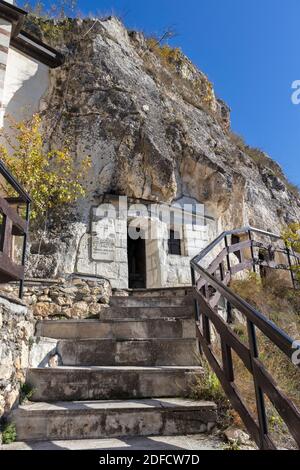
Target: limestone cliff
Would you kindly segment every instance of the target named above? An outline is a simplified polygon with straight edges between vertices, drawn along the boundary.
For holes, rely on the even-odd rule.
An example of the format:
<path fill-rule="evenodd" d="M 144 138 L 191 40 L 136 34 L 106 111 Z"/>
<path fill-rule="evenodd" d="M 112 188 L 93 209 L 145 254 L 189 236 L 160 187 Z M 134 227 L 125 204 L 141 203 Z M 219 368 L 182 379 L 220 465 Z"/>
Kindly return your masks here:
<path fill-rule="evenodd" d="M 205 204 L 206 212 L 217 219 L 218 231 L 248 224 L 278 232 L 281 225 L 300 217 L 300 195 L 291 188 L 278 165 L 261 152 L 251 150 L 231 134 L 229 109 L 221 100 L 217 99 L 209 81 L 179 50 L 159 46 L 155 41 L 146 39 L 142 34 L 128 31 L 115 17 L 104 20 L 73 20 L 55 42 L 66 55 L 65 65 L 51 72 L 51 86 L 41 105 L 45 126 L 52 146 L 69 139 L 76 160 L 91 154 L 93 165 L 86 186 L 86 198 L 77 204 L 72 228 L 65 229 L 69 222 L 64 223 L 64 230 L 70 234 L 64 240 L 65 232 L 58 236 L 61 251 L 68 253 L 63 262 L 72 271 L 73 254 L 78 240 L 86 229 L 91 206 L 97 203 L 100 195 L 106 192 L 168 202 L 183 196 L 189 196 Z"/>

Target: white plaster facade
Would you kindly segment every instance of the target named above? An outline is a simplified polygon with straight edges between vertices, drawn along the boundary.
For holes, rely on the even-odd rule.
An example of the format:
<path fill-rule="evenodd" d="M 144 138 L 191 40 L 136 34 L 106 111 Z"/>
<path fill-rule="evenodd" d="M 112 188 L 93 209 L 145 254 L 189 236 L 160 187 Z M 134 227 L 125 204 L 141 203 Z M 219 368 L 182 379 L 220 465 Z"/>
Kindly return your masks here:
<path fill-rule="evenodd" d="M 50 68 L 57 67 L 63 63 L 63 57 L 58 52 L 30 34 L 22 29 L 27 13 L 16 6 L 14 0 L 0 1 L 0 127 L 4 126 L 7 131 L 9 128 L 9 117 L 16 121 L 30 118 L 36 112 L 40 110 L 40 101 L 47 90 L 49 85 Z"/>
<path fill-rule="evenodd" d="M 40 103 L 49 86 L 49 67 L 26 55 L 10 46 L 8 53 L 2 103 L 3 103 L 3 110 L 4 118 L 2 124 L 7 131 L 9 124 L 9 118 L 13 118 L 13 120 L 18 121 L 30 118 L 36 112 L 40 111 Z"/>
<path fill-rule="evenodd" d="M 129 268 L 128 237 L 134 236 L 145 239 L 145 287 L 149 288 L 183 286 L 191 284 L 190 263 L 191 258 L 198 254 L 208 243 L 214 230 L 214 221 L 204 216 L 204 207 L 199 205 L 202 209 L 203 215 L 197 217 L 195 223 L 177 224 L 175 229 L 181 232 L 181 254 L 169 254 L 169 231 L 172 227 L 167 221 L 161 220 L 159 216 L 149 212 L 147 205 L 135 204 L 126 204 L 123 200 L 121 211 L 114 197 L 109 203 L 92 208 L 90 229 L 80 239 L 75 266 L 75 272 L 85 274 L 92 274 L 105 277 L 111 281 L 112 287 L 117 288 L 129 288 Z M 137 227 L 141 231 L 135 235 Z M 168 208 L 165 204 L 163 207 Z"/>

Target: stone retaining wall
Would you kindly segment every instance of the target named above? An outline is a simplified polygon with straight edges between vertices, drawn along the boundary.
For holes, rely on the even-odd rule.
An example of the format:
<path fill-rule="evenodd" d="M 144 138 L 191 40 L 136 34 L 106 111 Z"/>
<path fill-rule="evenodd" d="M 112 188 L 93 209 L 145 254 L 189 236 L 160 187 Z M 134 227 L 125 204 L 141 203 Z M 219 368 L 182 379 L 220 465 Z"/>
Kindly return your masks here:
<path fill-rule="evenodd" d="M 100 311 L 108 305 L 111 294 L 110 282 L 105 279 L 84 279 L 72 276 L 68 279 L 48 280 L 36 280 L 26 281 L 23 300 L 18 300 L 18 292 L 19 286 L 16 284 L 0 285 L 0 426 L 13 407 L 19 403 L 20 386 L 25 382 L 27 368 L 32 365 L 32 357 L 39 363 L 39 358 L 49 355 L 50 359 L 47 365 L 51 366 L 51 350 L 55 349 L 55 345 L 41 342 L 39 348 L 35 336 L 35 325 L 37 320 L 46 318 L 51 319 L 67 318 L 76 319 L 98 317 Z M 0 443 L 1 441 L 1 429 L 0 431 Z"/>
<path fill-rule="evenodd" d="M 111 287 L 109 282 L 105 279 L 84 279 L 77 277 L 67 279 L 49 280 L 36 280 L 26 281 L 23 300 L 31 309 L 35 319 L 50 318 L 72 318 L 76 319 L 85 318 L 90 318 L 94 316 L 98 316 L 102 309 L 108 304 L 111 293 Z M 13 285 L 1 286 L 0 291 L 13 295 L 17 295 L 18 287 Z"/>
<path fill-rule="evenodd" d="M 33 341 L 34 329 L 35 322 L 32 311 L 23 304 L 7 297 L 0 296 L 0 423 L 19 400 L 20 385 L 25 382 L 25 376 L 28 365 L 30 348 Z M 0 432 L 0 443 L 1 441 L 1 430 Z"/>

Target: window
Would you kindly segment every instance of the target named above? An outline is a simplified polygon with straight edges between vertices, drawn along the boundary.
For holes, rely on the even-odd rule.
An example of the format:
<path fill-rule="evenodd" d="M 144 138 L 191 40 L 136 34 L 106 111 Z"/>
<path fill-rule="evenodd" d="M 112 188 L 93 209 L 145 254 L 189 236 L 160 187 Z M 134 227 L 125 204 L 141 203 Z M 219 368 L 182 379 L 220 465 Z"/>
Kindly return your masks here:
<path fill-rule="evenodd" d="M 169 254 L 174 255 L 181 255 L 181 244 L 180 233 L 171 229 L 170 228 L 169 233 L 168 248 Z"/>

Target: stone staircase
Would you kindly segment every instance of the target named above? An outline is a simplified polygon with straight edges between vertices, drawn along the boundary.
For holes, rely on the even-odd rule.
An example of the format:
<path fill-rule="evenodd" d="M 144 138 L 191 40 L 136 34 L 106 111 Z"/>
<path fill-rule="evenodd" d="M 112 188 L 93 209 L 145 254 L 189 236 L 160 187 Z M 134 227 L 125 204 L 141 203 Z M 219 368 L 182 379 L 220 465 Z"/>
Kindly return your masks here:
<path fill-rule="evenodd" d="M 58 320 L 40 321 L 37 326 L 36 336 L 52 340 L 62 364 L 55 368 L 37 367 L 28 370 L 27 382 L 34 388 L 30 403 L 19 406 L 14 412 L 12 418 L 16 424 L 18 440 L 56 440 L 99 439 L 119 437 L 197 434 L 212 430 L 216 419 L 216 408 L 214 403 L 187 399 L 196 378 L 202 373 L 198 358 L 198 346 L 196 342 L 193 298 L 189 289 L 178 289 L 137 290 L 126 295 L 114 295 L 108 308 L 101 313 L 99 320 Z"/>

